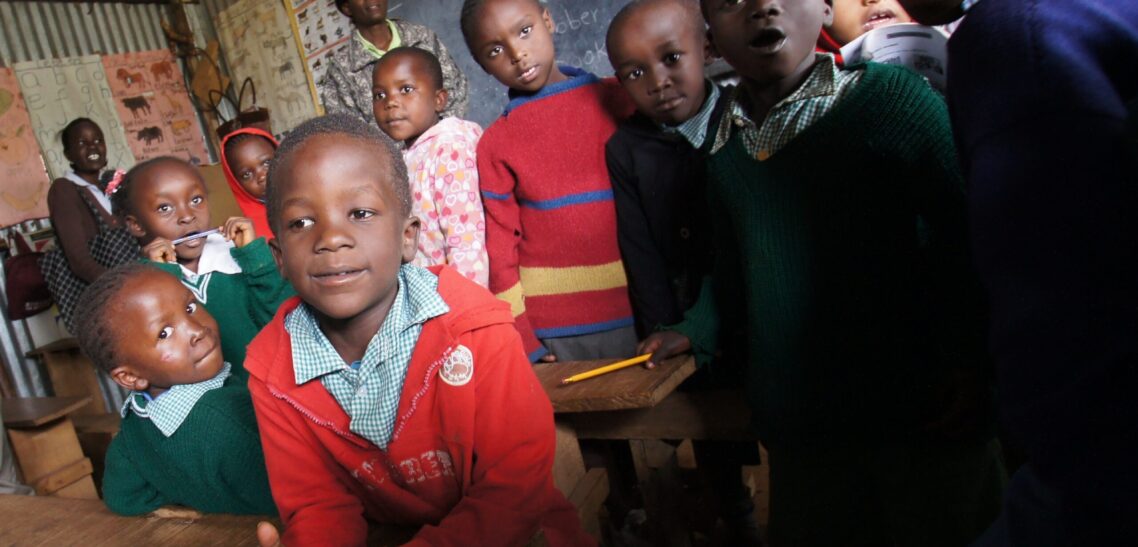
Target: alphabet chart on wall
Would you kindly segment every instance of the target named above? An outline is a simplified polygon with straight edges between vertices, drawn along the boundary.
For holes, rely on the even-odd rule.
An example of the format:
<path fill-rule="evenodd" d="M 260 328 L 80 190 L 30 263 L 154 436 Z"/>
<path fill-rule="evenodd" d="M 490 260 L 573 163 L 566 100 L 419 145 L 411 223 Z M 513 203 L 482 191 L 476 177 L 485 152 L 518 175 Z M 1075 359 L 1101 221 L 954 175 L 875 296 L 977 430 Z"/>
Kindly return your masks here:
<path fill-rule="evenodd" d="M 48 213 L 46 198 L 49 181 L 26 107 L 13 70 L 9 68 L 0 68 L 0 175 L 4 182 L 0 195 L 0 225 L 7 226 L 28 219 L 46 217 Z"/>

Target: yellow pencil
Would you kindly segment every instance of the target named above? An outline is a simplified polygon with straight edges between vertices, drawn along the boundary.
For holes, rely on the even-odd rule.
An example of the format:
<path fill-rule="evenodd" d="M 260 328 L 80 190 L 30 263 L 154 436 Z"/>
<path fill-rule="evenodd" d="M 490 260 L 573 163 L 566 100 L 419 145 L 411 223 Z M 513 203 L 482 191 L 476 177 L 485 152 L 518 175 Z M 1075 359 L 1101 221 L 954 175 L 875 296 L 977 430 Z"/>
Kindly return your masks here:
<path fill-rule="evenodd" d="M 652 354 L 645 354 L 608 365 L 603 366 L 565 378 L 561 382 L 561 384 L 568 384 L 594 377 L 642 363 L 648 360 Z"/>

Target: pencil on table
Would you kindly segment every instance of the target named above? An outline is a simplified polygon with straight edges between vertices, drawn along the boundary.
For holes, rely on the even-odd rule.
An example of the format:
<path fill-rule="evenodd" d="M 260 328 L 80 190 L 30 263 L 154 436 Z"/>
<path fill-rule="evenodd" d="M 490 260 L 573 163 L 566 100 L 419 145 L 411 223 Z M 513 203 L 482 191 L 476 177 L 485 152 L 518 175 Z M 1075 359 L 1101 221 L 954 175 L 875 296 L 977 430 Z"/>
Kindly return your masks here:
<path fill-rule="evenodd" d="M 649 353 L 600 367 L 562 379 L 561 384 L 568 384 L 594 377 L 642 363 L 648 360 L 652 355 Z"/>

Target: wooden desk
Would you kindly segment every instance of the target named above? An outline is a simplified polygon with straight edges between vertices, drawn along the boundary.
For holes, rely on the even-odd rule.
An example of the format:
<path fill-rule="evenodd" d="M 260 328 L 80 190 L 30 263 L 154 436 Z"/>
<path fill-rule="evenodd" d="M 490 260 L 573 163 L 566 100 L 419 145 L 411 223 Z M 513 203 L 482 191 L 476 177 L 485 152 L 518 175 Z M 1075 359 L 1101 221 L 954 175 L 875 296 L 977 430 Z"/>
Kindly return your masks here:
<path fill-rule="evenodd" d="M 62 397 L 90 396 L 90 401 L 77 412 L 90 415 L 105 414 L 114 410 L 107 408 L 94 366 L 88 358 L 82 353 L 75 338 L 64 338 L 27 352 L 27 356 L 41 359 L 50 377 L 54 395 Z"/>
<path fill-rule="evenodd" d="M 661 401 L 696 370 L 694 359 L 690 356 L 678 356 L 662 363 L 654 369 L 648 369 L 638 365 L 567 385 L 560 384 L 563 378 L 615 362 L 619 359 L 538 364 L 534 366 L 534 370 L 550 398 L 556 413 L 588 412 L 652 407 Z"/>
<path fill-rule="evenodd" d="M 26 483 L 34 488 L 39 495 L 51 495 L 64 497 L 98 499 L 91 475 L 93 468 L 90 460 L 83 455 L 74 426 L 68 415 L 86 406 L 90 401 L 89 397 L 79 397 L 59 397 L 3 399 L 2 405 L 4 424 L 7 428 L 13 451 Z"/>

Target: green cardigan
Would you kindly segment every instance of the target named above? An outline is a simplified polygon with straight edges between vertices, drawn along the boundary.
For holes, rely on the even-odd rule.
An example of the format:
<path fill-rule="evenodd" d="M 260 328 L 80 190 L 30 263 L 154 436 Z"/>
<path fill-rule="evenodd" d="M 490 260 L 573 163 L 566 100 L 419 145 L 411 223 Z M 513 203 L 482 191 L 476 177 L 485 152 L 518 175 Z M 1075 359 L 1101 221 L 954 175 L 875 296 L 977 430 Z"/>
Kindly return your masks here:
<path fill-rule="evenodd" d="M 745 150 L 738 132 L 709 159 L 709 197 L 714 227 L 716 258 L 712 278 L 697 303 L 674 328 L 690 337 L 698 357 L 714 352 L 720 320 L 746 326 L 748 359 L 742 372 L 755 426 L 766 442 L 810 443 L 824 440 L 881 438 L 912 430 L 943 410 L 950 368 L 986 367 L 981 294 L 968 260 L 963 189 L 945 105 L 923 80 L 909 71 L 877 63 L 853 68 L 866 71 L 858 85 L 828 113 L 765 162 L 754 160 Z"/>
<path fill-rule="evenodd" d="M 276 515 L 277 511 L 271 496 L 255 415 L 244 379 L 230 375 L 223 387 L 209 391 L 199 399 L 181 426 L 168 439 L 148 420 L 129 412 L 121 423 L 121 429 L 108 448 L 103 485 L 104 502 L 112 511 L 125 515 L 145 514 L 161 506 L 173 504 L 187 506 L 206 513 L 220 513 Z"/>

